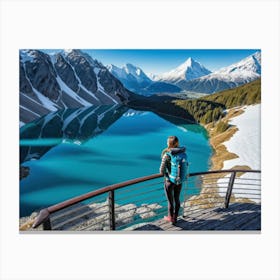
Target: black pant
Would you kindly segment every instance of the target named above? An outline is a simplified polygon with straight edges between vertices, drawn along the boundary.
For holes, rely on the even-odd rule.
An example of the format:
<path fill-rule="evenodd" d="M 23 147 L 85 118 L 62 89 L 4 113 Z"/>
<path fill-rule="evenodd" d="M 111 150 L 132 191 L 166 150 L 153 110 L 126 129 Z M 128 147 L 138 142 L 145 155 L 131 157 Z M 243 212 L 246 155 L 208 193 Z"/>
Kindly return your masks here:
<path fill-rule="evenodd" d="M 168 202 L 168 215 L 170 216 L 174 216 L 172 215 L 178 216 L 179 211 L 180 207 L 180 193 L 182 188 L 182 184 L 177 185 L 171 182 L 166 180 L 165 183 L 165 191 Z M 175 206 L 174 204 L 175 201 Z"/>

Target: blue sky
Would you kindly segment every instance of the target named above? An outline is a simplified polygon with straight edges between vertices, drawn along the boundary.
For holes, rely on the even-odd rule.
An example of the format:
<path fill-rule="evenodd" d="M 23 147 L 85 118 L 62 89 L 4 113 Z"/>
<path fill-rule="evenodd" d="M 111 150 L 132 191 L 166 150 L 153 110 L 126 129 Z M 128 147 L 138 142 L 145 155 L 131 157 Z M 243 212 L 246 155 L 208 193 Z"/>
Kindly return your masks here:
<path fill-rule="evenodd" d="M 94 58 L 102 62 L 104 65 L 113 64 L 120 67 L 127 63 L 130 63 L 141 68 L 144 72 L 158 74 L 169 71 L 175 68 L 186 61 L 189 56 L 199 62 L 207 68 L 212 71 L 218 70 L 220 68 L 239 61 L 244 58 L 258 51 L 258 49 L 195 49 L 191 50 L 175 49 L 127 49 L 129 50 L 121 49 L 111 49 L 95 50 L 83 49 L 83 51 L 87 52 Z M 46 50 L 47 52 L 51 52 L 51 50 Z"/>

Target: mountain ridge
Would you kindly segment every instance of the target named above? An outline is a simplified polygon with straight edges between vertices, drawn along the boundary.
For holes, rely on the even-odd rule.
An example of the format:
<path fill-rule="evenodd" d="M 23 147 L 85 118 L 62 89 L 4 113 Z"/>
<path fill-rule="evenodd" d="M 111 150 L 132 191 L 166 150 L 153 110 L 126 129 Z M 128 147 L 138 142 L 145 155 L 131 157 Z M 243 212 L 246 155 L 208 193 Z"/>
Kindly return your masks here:
<path fill-rule="evenodd" d="M 261 77 L 261 53 L 262 52 L 258 51 L 253 54 L 241 60 L 226 67 L 224 67 L 212 73 L 202 77 L 193 80 L 187 81 L 183 81 L 178 84 L 182 89 L 195 92 L 199 92 L 211 94 L 224 90 L 236 87 L 253 81 Z"/>
<path fill-rule="evenodd" d="M 141 68 L 130 63 L 126 63 L 124 66 L 120 67 L 110 64 L 106 66 L 109 71 L 118 79 L 122 82 L 125 87 L 132 91 L 142 95 L 147 96 L 157 93 L 164 93 L 166 92 L 177 93 L 181 91 L 179 87 L 173 84 L 165 82 L 157 81 L 153 81 Z"/>
<path fill-rule="evenodd" d="M 112 75 L 102 63 L 97 61 L 87 54 L 79 50 L 60 51 L 54 54 L 47 54 L 40 50 L 20 50 L 19 54 L 20 58 L 20 125 L 25 124 L 52 111 L 68 108 L 76 108 L 97 105 L 105 105 L 120 104 L 127 101 L 133 94 L 123 86 L 121 82 Z"/>
<path fill-rule="evenodd" d="M 125 87 L 132 91 L 137 92 L 141 91 L 146 87 L 152 84 L 152 81 L 145 73 L 141 68 L 130 63 L 126 63 L 124 66 L 120 67 L 116 66 L 117 65 L 110 64 L 106 66 L 110 73 L 122 82 Z"/>

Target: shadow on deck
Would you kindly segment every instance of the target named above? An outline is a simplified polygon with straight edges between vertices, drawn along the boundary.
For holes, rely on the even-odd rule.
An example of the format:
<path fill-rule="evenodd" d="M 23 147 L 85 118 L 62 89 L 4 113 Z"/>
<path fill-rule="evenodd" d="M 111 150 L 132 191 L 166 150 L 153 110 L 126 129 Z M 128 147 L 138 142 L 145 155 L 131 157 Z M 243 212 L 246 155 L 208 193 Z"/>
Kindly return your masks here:
<path fill-rule="evenodd" d="M 186 211 L 184 217 L 179 217 L 176 225 L 172 225 L 172 224 L 162 219 L 156 221 L 137 228 L 134 230 L 143 231 L 149 231 L 153 230 L 166 231 L 209 231 L 213 230 L 218 231 L 261 231 L 261 204 L 245 203 L 233 203 L 227 208 L 214 208 L 210 209 L 200 210 L 194 213 L 187 213 Z"/>

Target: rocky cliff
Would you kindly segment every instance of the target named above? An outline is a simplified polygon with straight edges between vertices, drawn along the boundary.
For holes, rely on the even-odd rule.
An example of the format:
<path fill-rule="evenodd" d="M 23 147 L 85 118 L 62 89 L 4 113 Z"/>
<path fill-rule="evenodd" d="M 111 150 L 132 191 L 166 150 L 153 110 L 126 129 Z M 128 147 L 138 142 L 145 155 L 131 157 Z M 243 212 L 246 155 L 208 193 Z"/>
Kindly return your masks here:
<path fill-rule="evenodd" d="M 19 67 L 20 71 L 20 118 L 21 126 L 51 112 L 56 111 L 61 109 L 86 107 L 94 105 L 109 105 L 125 103 L 133 94 L 123 86 L 121 82 L 117 79 L 99 62 L 87 54 L 79 50 L 75 50 L 63 51 L 50 55 L 39 50 L 20 50 L 20 63 Z"/>

